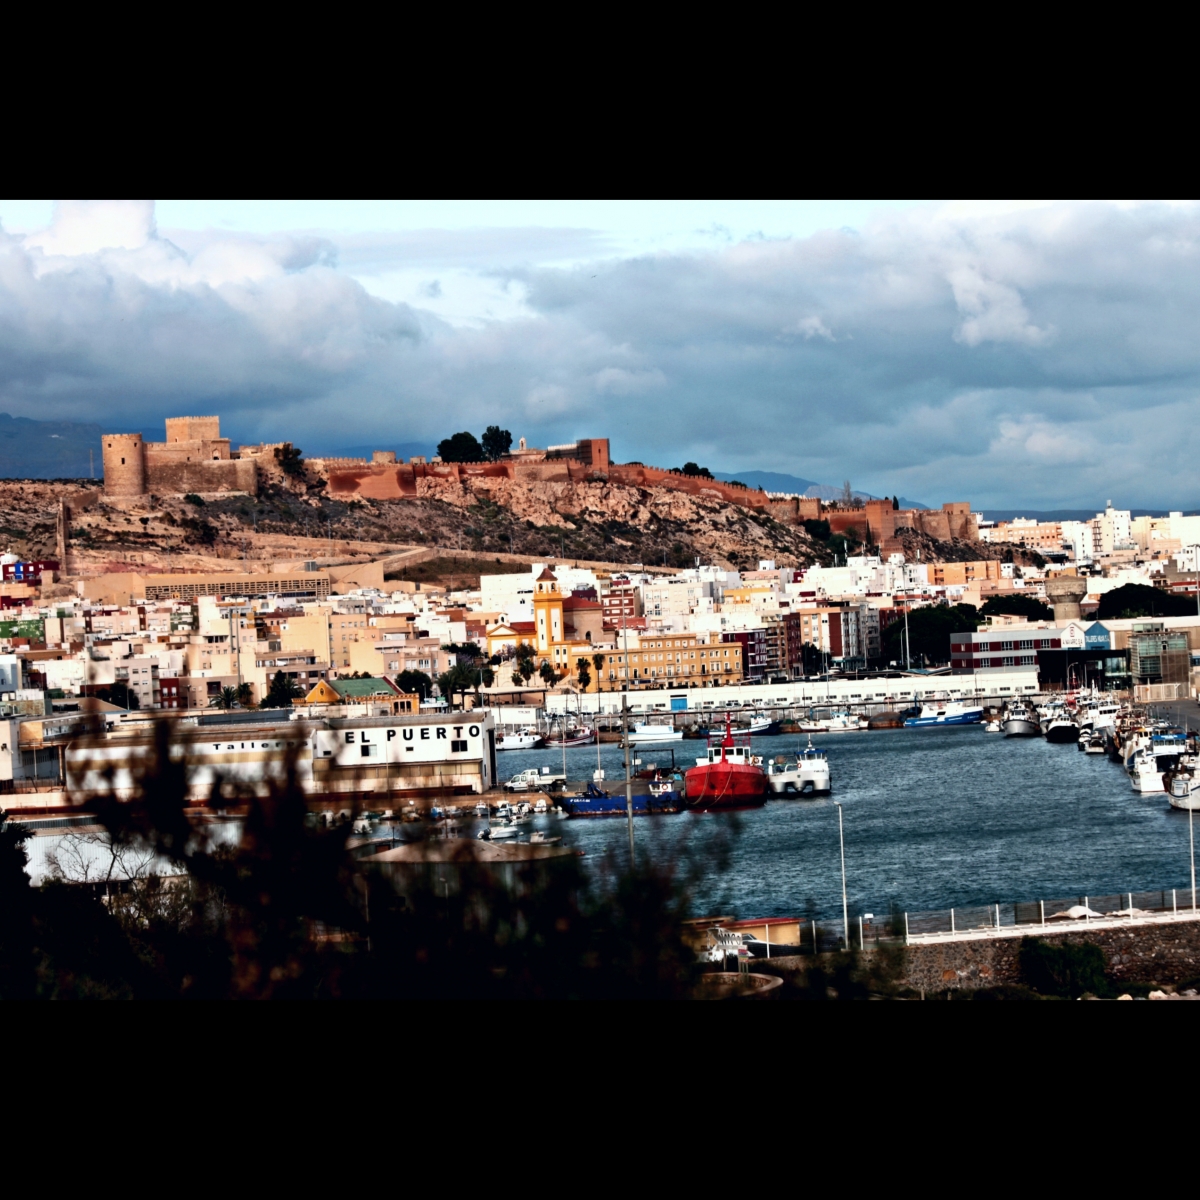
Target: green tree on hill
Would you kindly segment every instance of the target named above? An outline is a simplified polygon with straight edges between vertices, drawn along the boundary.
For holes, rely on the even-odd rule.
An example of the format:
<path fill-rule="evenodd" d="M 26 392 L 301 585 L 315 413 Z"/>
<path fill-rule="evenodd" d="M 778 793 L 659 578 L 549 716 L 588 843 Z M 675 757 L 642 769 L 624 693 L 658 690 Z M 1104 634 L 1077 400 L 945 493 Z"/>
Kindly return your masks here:
<path fill-rule="evenodd" d="M 489 425 L 481 438 L 481 445 L 484 457 L 489 461 L 496 461 L 503 457 L 510 452 L 512 443 L 512 434 L 507 430 L 501 429 L 495 425 Z"/>
<path fill-rule="evenodd" d="M 475 463 L 483 461 L 485 456 L 484 448 L 472 433 L 463 431 L 441 441 L 437 448 L 438 454 L 444 462 Z"/>

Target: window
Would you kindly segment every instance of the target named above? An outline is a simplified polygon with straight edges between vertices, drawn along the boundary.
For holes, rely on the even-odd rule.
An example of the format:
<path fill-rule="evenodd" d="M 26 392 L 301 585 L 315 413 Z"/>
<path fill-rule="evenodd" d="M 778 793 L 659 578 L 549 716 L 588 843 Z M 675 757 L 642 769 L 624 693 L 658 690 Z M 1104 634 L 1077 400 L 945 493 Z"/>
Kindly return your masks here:
<path fill-rule="evenodd" d="M 1015 647 L 1013 641 L 1010 640 L 1006 640 L 1001 643 L 1000 650 L 1011 650 Z"/>
<path fill-rule="evenodd" d="M 1022 655 L 1020 658 L 1020 665 L 1027 666 L 1035 665 L 1036 656 L 1032 655 Z"/>
<path fill-rule="evenodd" d="M 466 740 L 452 740 L 451 745 L 451 752 L 455 753 L 462 752 L 466 752 L 468 748 L 468 744 Z"/>
<path fill-rule="evenodd" d="M 1033 647 L 1033 639 L 1026 639 L 1019 642 L 1019 648 L 1023 650 L 1032 649 Z"/>
<path fill-rule="evenodd" d="M 1002 666 L 1011 666 L 1015 665 L 1014 657 L 1010 655 L 1002 657 Z"/>
<path fill-rule="evenodd" d="M 361 756 L 368 757 L 372 754 L 373 747 L 370 745 L 361 745 Z"/>

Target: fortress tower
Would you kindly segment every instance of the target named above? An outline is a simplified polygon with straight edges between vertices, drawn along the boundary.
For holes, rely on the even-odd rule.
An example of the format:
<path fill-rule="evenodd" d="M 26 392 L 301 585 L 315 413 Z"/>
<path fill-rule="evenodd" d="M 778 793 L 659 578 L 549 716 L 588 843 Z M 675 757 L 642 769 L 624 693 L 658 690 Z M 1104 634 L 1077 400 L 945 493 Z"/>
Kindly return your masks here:
<path fill-rule="evenodd" d="M 252 458 L 243 459 L 233 453 L 229 438 L 221 438 L 218 417 L 183 417 L 166 419 L 166 442 L 144 442 L 141 434 L 105 434 L 101 442 L 106 494 L 113 497 L 136 497 L 151 493 L 177 495 L 189 493 L 243 492 L 256 495 L 258 486 L 257 467 Z"/>
<path fill-rule="evenodd" d="M 102 436 L 102 456 L 105 492 L 113 496 L 128 497 L 144 495 L 146 491 L 145 449 L 141 433 L 129 434 L 106 434 Z"/>

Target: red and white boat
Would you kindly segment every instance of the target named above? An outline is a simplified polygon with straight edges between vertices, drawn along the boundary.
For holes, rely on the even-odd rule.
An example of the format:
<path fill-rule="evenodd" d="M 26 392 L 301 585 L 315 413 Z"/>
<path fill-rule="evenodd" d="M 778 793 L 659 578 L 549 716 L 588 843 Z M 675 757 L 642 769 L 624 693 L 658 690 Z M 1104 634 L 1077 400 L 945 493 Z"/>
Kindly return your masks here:
<path fill-rule="evenodd" d="M 767 798 L 767 776 L 760 757 L 752 753 L 748 733 L 734 734 L 727 713 L 724 737 L 718 742 L 710 735 L 706 758 L 697 758 L 697 766 L 686 772 L 686 799 L 689 810 L 696 812 L 722 811 L 762 806 Z"/>

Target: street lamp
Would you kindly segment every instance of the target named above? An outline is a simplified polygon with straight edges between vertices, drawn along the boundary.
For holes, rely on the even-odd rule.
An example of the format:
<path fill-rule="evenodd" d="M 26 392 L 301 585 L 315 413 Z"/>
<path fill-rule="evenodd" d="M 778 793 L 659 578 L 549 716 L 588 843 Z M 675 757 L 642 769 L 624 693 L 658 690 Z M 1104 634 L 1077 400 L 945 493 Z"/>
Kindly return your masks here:
<path fill-rule="evenodd" d="M 835 802 L 838 811 L 839 823 L 839 839 L 841 863 L 844 934 L 847 951 L 850 947 L 849 937 L 848 914 L 845 865 L 842 803 Z"/>

